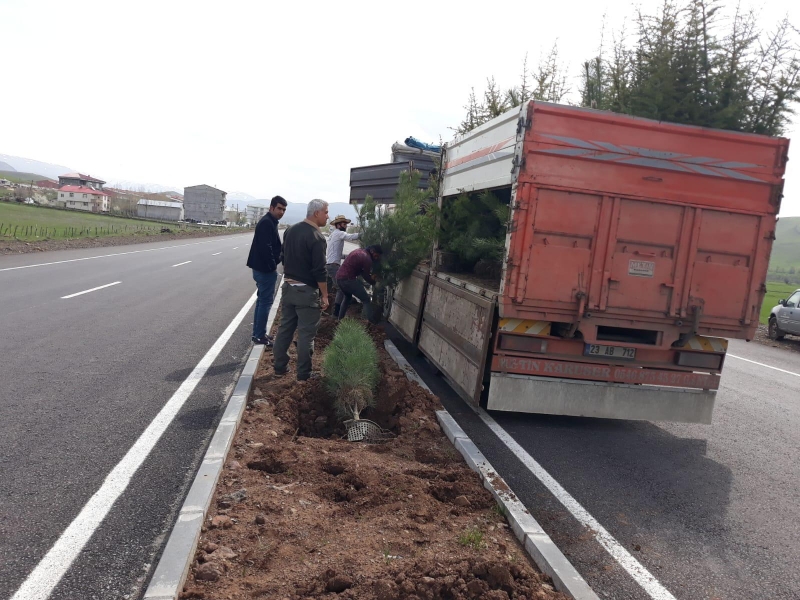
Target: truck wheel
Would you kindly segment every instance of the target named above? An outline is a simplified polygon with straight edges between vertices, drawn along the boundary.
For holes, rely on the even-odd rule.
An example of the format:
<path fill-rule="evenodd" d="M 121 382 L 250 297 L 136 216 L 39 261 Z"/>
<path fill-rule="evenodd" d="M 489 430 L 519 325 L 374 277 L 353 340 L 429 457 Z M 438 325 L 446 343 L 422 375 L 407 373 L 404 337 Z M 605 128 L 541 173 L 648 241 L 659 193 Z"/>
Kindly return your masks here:
<path fill-rule="evenodd" d="M 769 321 L 768 329 L 769 333 L 769 338 L 773 340 L 783 340 L 786 334 L 778 328 L 777 321 L 773 316 Z"/>

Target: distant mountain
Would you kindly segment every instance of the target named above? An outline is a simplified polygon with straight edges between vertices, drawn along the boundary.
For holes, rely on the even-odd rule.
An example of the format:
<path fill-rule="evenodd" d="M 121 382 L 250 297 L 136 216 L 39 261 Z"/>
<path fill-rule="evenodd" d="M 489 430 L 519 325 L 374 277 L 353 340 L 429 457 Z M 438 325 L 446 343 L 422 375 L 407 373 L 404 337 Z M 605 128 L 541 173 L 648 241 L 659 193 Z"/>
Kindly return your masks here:
<path fill-rule="evenodd" d="M 16 169 L 6 162 L 0 161 L 0 171 L 9 172 L 14 172 L 17 170 Z"/>
<path fill-rule="evenodd" d="M 776 271 L 779 267 L 784 271 L 794 268 L 798 275 L 800 275 L 800 217 L 784 217 L 779 220 L 776 230 L 776 238 L 773 244 L 769 267 L 770 271 Z"/>
<path fill-rule="evenodd" d="M 240 205 L 240 209 L 243 209 L 245 204 L 251 204 L 254 202 L 261 202 L 256 197 L 246 193 L 238 191 L 234 191 L 227 194 L 226 199 L 229 204 L 233 203 L 237 203 Z"/>
<path fill-rule="evenodd" d="M 25 158 L 2 154 L 0 154 L 0 160 L 13 168 L 13 170 L 36 174 L 46 178 L 56 179 L 61 175 L 75 171 L 75 169 L 63 166 Z"/>

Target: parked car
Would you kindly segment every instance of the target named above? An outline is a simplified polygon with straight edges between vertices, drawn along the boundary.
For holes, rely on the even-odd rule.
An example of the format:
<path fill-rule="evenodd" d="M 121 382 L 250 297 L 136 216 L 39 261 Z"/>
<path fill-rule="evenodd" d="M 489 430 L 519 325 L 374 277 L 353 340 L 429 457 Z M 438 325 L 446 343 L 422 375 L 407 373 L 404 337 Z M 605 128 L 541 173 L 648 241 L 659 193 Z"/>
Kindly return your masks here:
<path fill-rule="evenodd" d="M 800 335 L 800 289 L 798 289 L 787 299 L 780 300 L 780 303 L 772 309 L 769 321 L 769 337 L 774 340 L 778 340 L 783 339 L 786 334 Z"/>

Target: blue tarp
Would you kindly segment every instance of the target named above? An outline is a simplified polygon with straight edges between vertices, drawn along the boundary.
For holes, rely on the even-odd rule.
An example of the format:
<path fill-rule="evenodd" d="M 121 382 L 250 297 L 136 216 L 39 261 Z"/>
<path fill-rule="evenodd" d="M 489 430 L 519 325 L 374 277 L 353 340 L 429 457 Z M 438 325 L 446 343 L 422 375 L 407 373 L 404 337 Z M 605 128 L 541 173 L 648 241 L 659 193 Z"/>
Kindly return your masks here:
<path fill-rule="evenodd" d="M 408 146 L 426 151 L 429 151 L 437 153 L 441 153 L 441 146 L 437 145 L 428 144 L 420 141 L 413 137 L 409 137 L 404 140 L 404 143 Z"/>

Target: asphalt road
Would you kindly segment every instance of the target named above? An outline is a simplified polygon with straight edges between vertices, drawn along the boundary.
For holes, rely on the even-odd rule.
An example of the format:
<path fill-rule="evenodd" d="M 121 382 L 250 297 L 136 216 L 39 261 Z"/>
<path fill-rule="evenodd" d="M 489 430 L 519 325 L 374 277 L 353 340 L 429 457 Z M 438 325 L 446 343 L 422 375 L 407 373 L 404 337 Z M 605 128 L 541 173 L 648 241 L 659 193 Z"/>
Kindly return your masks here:
<path fill-rule="evenodd" d="M 0 257 L 0 565 L 0 598 L 11 597 L 202 358 L 251 297 L 256 288 L 245 264 L 251 236 L 245 235 L 130 246 Z M 250 349 L 251 309 L 86 545 L 51 595 L 51 599 L 86 599 L 135 598 L 140 595 L 219 418 L 222 408 Z M 116 282 L 120 283 L 68 298 L 63 297 Z"/>
<path fill-rule="evenodd" d="M 648 594 L 597 541 L 595 532 L 587 530 L 482 421 L 402 339 L 394 341 L 473 440 L 600 597 L 617 599 L 746 600 L 800 599 L 800 353 L 732 340 L 711 426 L 492 413 L 493 418 L 666 589 L 666 595 Z M 795 373 L 787 373 L 740 359 L 746 359 Z"/>
<path fill-rule="evenodd" d="M 0 598 L 10 598 L 250 297 L 255 287 L 244 264 L 250 237 L 239 237 L 7 257 L 0 257 L 0 580 Z M 497 422 L 589 512 L 676 599 L 800 599 L 800 385 L 800 354 L 754 344 L 732 341 L 728 358 L 712 426 L 597 420 L 494 413 Z M 53 592 L 52 599 L 137 598 L 149 576 L 249 348 L 251 310 Z M 562 504 L 406 344 L 397 344 L 601 598 L 652 599 Z M 120 281 L 113 285 L 67 299 L 61 298 Z"/>

